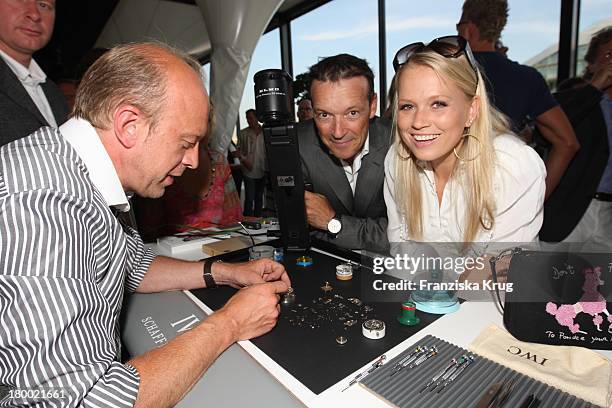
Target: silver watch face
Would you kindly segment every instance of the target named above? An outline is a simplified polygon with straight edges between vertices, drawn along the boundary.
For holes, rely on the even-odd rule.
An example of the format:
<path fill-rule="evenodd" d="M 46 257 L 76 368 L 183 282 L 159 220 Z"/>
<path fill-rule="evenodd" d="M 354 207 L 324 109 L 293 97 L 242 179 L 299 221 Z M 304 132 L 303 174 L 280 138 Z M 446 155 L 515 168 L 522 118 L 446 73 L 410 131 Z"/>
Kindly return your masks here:
<path fill-rule="evenodd" d="M 369 330 L 382 330 L 385 326 L 384 322 L 380 320 L 374 319 L 370 319 L 363 323 L 363 327 L 364 327 Z"/>
<path fill-rule="evenodd" d="M 340 220 L 336 219 L 337 218 L 332 218 L 329 222 L 327 226 L 328 231 L 333 234 L 336 234 L 340 232 L 342 226 Z"/>

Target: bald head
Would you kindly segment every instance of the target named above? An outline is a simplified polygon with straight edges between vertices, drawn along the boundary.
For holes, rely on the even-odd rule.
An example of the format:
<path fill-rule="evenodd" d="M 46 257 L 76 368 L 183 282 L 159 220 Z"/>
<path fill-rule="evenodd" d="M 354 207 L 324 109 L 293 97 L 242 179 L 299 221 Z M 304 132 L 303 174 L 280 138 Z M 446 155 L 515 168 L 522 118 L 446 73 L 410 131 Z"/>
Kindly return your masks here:
<path fill-rule="evenodd" d="M 143 116 L 149 119 L 152 127 L 156 125 L 161 112 L 165 109 L 169 94 L 168 85 L 170 77 L 188 84 L 192 90 L 195 82 L 197 92 L 204 93 L 204 87 L 199 74 L 200 67 L 197 62 L 185 54 L 166 45 L 155 43 L 121 45 L 113 48 L 100 57 L 87 71 L 84 75 L 77 92 L 72 116 L 87 119 L 95 128 L 108 129 L 111 123 L 113 113 L 118 106 L 128 104 L 135 106 L 142 112 Z"/>
<path fill-rule="evenodd" d="M 101 56 L 86 72 L 77 92 L 73 116 L 85 119 L 94 126 L 114 166 L 120 181 L 125 191 L 132 191 L 143 197 L 159 197 L 175 178 L 180 176 L 186 168 L 197 168 L 199 144 L 206 133 L 209 113 L 208 97 L 200 75 L 200 65 L 187 56 L 164 45 L 146 43 L 117 46 Z"/>

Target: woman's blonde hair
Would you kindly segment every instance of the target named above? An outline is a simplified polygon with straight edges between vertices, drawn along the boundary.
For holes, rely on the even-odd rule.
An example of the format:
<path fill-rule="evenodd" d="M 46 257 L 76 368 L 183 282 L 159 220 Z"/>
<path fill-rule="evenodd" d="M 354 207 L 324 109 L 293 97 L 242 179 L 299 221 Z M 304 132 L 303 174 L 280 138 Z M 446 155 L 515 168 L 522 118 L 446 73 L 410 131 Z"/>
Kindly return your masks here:
<path fill-rule="evenodd" d="M 478 114 L 469 128 L 464 131 L 477 138 L 465 137 L 456 151 L 461 158 L 474 160 L 465 161 L 458 160 L 450 178 L 462 184 L 466 205 L 464 233 L 463 238 L 464 242 L 472 242 L 482 229 L 489 230 L 493 227 L 495 206 L 492 183 L 495 157 L 492 142 L 495 135 L 509 132 L 507 119 L 489 103 L 483 77 L 472 68 L 464 55 L 454 58 L 447 58 L 428 48 L 413 54 L 408 63 L 401 67 L 395 76 L 395 96 L 393 100 L 398 101 L 400 75 L 407 66 L 420 65 L 433 69 L 441 79 L 455 84 L 471 102 L 475 96 L 480 100 Z M 422 239 L 423 229 L 423 200 L 419 174 L 423 171 L 400 136 L 397 126 L 398 103 L 393 107 L 393 131 L 396 151 L 395 164 L 395 194 L 397 205 L 405 220 L 410 237 L 417 240 Z M 457 170 L 458 166 L 463 166 L 460 181 Z"/>

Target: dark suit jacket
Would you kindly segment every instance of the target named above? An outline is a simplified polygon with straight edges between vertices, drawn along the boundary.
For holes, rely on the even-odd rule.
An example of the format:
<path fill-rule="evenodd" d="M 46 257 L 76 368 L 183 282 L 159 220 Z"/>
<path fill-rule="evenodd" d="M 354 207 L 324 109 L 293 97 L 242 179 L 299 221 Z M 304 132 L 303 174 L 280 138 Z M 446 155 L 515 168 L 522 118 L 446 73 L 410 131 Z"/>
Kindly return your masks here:
<path fill-rule="evenodd" d="M 582 88 L 564 91 L 554 94 L 570 120 L 581 147 L 570 163 L 557 187 L 546 201 L 544 207 L 544 218 L 543 225 L 540 231 L 540 239 L 547 242 L 559 242 L 568 236 L 578 223 L 586 211 L 596 191 L 610 154 L 608 143 L 606 123 L 601 110 L 600 103 L 602 95 L 596 88 L 589 85 Z"/>
<path fill-rule="evenodd" d="M 345 248 L 378 251 L 387 251 L 389 247 L 387 235 L 387 214 L 383 194 L 384 172 L 384 159 L 391 143 L 391 124 L 385 120 L 377 118 L 370 121 L 369 132 L 369 153 L 363 158 L 358 177 L 354 196 L 340 161 L 332 155 L 319 138 L 313 120 L 303 122 L 297 125 L 300 154 L 304 178 L 304 183 L 312 183 L 314 192 L 324 195 L 329 201 L 342 223 L 342 229 L 336 237 L 332 237 L 325 231 L 317 231 L 317 237 Z"/>
<path fill-rule="evenodd" d="M 8 65 L 0 57 L 0 146 L 7 144 L 14 140 L 27 136 L 43 126 L 49 126 L 24 87 Z M 51 80 L 47 79 L 41 86 L 52 110 L 58 126 L 66 121 L 68 113 L 68 107 L 64 96 Z"/>

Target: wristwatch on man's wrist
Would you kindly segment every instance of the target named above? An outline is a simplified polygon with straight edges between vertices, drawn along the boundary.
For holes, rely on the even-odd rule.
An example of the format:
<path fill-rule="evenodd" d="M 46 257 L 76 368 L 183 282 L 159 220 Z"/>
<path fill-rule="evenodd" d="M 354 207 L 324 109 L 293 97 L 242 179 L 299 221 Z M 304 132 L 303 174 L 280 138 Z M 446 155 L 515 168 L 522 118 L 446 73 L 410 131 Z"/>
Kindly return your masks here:
<path fill-rule="evenodd" d="M 342 228 L 342 224 L 339 218 L 335 216 L 328 222 L 327 226 L 327 230 L 330 234 L 335 235 L 336 235 L 340 232 Z"/>
<path fill-rule="evenodd" d="M 213 289 L 217 287 L 217 284 L 212 275 L 212 267 L 213 263 L 218 262 L 220 261 L 218 261 L 204 260 L 203 265 L 203 278 L 207 289 Z"/>

